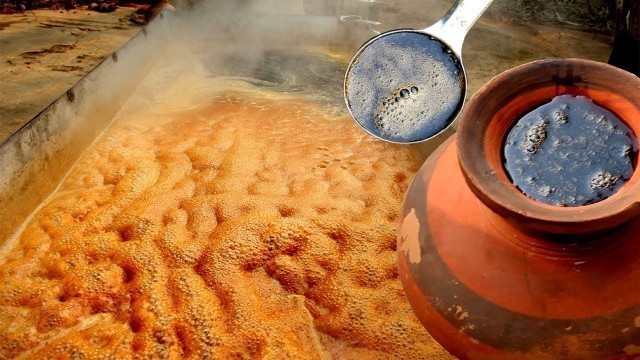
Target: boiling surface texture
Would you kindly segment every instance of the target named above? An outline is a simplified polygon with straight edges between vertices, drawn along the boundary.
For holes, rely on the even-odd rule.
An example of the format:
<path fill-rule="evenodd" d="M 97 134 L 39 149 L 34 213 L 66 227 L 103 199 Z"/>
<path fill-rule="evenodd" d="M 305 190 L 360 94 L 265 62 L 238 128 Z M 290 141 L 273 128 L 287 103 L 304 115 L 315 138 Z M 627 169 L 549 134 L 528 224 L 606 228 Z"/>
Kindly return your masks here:
<path fill-rule="evenodd" d="M 232 91 L 219 91 L 195 108 L 185 102 L 179 112 L 180 96 L 166 95 L 159 107 L 122 118 L 82 156 L 57 193 L 33 216 L 0 267 L 0 359 L 21 355 L 36 358 L 72 357 L 77 358 L 218 358 L 324 359 L 439 358 L 446 355 L 414 317 L 397 276 L 395 233 L 402 196 L 420 163 L 413 151 L 368 137 L 345 115 L 329 115 L 325 108 L 304 98 L 250 88 L 245 84 Z M 169 84 L 185 83 L 183 89 L 199 90 L 181 76 Z"/>
<path fill-rule="evenodd" d="M 369 132 L 388 140 L 402 142 L 418 141 L 432 137 L 448 126 L 453 120 L 452 116 L 461 107 L 464 95 L 465 85 L 461 65 L 455 56 L 440 41 L 425 34 L 409 32 L 389 33 L 369 44 L 357 55 L 352 64 L 346 80 L 346 94 L 351 111 L 355 119 Z"/>
<path fill-rule="evenodd" d="M 342 81 L 344 74 L 344 63 L 336 61 L 331 61 L 321 54 L 295 49 L 279 50 L 244 51 L 240 54 L 236 51 L 223 51 L 216 49 L 211 56 L 204 57 L 203 62 L 208 71 L 217 76 L 224 76 L 245 81 L 253 85 L 268 89 L 275 92 L 297 93 L 304 92 L 325 103 L 338 103 L 343 102 L 342 89 Z"/>
<path fill-rule="evenodd" d="M 633 161 L 637 151 L 637 142 L 631 130 L 611 112 L 595 104 L 590 99 L 580 96 L 563 95 L 555 98 L 549 103 L 541 106 L 523 116 L 509 133 L 504 149 L 506 169 L 514 184 L 526 195 L 540 202 L 560 206 L 580 206 L 598 202 L 614 194 L 629 180 L 633 173 L 634 167 Z"/>

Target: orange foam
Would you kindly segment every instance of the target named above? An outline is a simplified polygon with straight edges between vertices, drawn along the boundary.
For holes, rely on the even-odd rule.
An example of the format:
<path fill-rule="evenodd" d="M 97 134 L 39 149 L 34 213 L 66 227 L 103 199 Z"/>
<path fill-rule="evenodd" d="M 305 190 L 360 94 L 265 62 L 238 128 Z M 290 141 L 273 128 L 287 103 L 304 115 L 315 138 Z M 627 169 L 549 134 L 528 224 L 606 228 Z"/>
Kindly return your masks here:
<path fill-rule="evenodd" d="M 136 124 L 135 118 L 119 121 L 83 155 L 57 193 L 32 219 L 0 268 L 0 358 L 97 356 L 169 358 L 390 358 L 438 358 L 446 354 L 421 327 L 405 298 L 396 267 L 395 231 L 402 197 L 420 162 L 410 149 L 372 139 L 346 117 L 334 117 L 313 102 L 285 100 L 258 100 L 224 95 L 204 107 L 172 114 L 161 124 Z"/>

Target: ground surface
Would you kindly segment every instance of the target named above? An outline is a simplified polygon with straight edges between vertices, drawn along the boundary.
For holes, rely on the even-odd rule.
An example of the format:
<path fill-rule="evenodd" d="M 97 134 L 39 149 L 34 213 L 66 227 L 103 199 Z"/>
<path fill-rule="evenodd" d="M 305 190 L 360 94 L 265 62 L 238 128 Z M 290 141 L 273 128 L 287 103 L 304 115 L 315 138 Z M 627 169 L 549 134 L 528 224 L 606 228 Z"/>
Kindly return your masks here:
<path fill-rule="evenodd" d="M 111 13 L 100 13 L 83 10 L 40 10 L 30 11 L 20 14 L 0 15 L 0 142 L 5 139 L 52 102 L 85 75 L 107 56 L 134 35 L 141 28 L 130 23 L 127 18 L 136 10 L 130 8 L 120 8 Z"/>

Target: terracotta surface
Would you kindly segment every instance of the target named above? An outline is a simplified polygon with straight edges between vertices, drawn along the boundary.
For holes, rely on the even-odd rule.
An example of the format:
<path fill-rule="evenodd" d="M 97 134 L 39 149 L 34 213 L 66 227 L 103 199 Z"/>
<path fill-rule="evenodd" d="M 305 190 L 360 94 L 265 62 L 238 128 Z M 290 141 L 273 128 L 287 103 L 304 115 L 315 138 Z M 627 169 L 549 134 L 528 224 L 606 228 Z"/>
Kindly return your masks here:
<path fill-rule="evenodd" d="M 637 265 L 637 255 L 640 251 L 640 224 L 637 220 L 638 173 L 619 193 L 598 204 L 568 209 L 543 205 L 527 198 L 508 182 L 499 158 L 503 137 L 515 115 L 546 98 L 566 92 L 588 94 L 612 109 L 638 133 L 638 78 L 597 64 L 567 60 L 560 62 L 544 62 L 517 69 L 493 80 L 472 99 L 464 113 L 458 135 L 443 145 L 425 163 L 412 182 L 405 198 L 398 237 L 398 256 L 400 276 L 414 310 L 431 335 L 456 356 L 462 359 L 591 359 L 612 357 L 634 359 L 639 356 L 640 322 L 640 269 Z M 610 97 L 611 88 L 600 79 L 607 79 L 620 94 Z M 502 188 L 511 195 L 494 194 Z M 550 81 L 555 81 L 557 85 L 549 90 Z M 541 91 L 532 83 L 541 82 Z M 561 75 L 553 79 L 545 73 Z M 568 69 L 573 69 L 572 76 L 566 76 Z M 591 221 L 579 227 L 585 218 Z M 606 232 L 594 233 L 605 228 Z"/>

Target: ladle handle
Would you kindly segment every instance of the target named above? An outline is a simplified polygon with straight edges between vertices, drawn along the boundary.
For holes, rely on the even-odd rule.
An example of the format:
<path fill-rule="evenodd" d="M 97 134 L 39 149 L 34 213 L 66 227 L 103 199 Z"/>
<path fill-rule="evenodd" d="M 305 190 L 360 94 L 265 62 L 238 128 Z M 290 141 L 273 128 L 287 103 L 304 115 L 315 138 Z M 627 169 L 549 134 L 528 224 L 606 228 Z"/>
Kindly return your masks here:
<path fill-rule="evenodd" d="M 448 45 L 459 55 L 461 55 L 463 41 L 466 35 L 471 28 L 489 6 L 493 0 L 457 0 L 445 15 L 438 22 L 422 31 L 434 36 L 443 41 Z"/>

